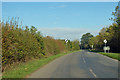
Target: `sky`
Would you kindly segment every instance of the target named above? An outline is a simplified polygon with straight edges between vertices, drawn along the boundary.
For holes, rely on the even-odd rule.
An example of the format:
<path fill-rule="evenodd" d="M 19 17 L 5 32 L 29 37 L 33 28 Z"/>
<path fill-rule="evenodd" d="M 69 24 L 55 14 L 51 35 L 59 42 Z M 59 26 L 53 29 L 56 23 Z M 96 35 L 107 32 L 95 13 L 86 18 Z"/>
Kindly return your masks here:
<path fill-rule="evenodd" d="M 120 0 L 0 0 L 3 2 L 118 2 Z"/>
<path fill-rule="evenodd" d="M 80 40 L 81 36 L 86 33 L 89 32 L 95 36 L 96 34 L 97 36 L 99 32 L 103 27 L 107 27 L 113 23 L 113 22 L 108 19 L 112 17 L 112 13 L 115 9 L 115 8 L 118 4 L 118 2 L 3 2 L 2 5 L 2 19 L 6 20 L 9 16 L 10 18 L 15 17 L 19 17 L 22 22 L 23 26 L 29 26 L 29 28 L 32 26 L 34 26 L 41 32 L 43 36 L 51 36 L 55 38 L 56 39 L 65 39 L 76 40 L 76 39 Z"/>

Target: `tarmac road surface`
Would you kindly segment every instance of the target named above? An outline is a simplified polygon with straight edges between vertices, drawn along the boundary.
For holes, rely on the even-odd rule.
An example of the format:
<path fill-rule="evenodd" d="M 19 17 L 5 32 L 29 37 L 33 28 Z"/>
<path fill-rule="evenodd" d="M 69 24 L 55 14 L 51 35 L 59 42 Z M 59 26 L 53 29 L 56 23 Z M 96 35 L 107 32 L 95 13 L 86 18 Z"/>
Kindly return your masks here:
<path fill-rule="evenodd" d="M 56 59 L 49 63 L 44 66 L 38 70 L 32 73 L 29 77 L 30 78 L 118 78 L 118 61 L 115 60 L 104 56 L 100 54 L 96 53 L 90 52 L 84 50 L 82 51 L 81 51 L 69 54 L 66 55 Z"/>

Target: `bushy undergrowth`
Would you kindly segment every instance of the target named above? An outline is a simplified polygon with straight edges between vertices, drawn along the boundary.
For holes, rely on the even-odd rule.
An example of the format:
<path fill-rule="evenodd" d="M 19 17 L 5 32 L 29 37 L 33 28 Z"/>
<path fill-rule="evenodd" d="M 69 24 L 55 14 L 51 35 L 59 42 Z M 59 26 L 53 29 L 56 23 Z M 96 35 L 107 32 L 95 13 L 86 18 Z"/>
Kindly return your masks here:
<path fill-rule="evenodd" d="M 69 39 L 69 41 L 66 45 L 65 40 L 63 40 L 55 39 L 49 36 L 45 37 L 44 38 L 38 30 L 37 32 L 37 29 L 33 26 L 30 27 L 32 28 L 28 28 L 28 26 L 24 27 L 26 28 L 21 28 L 20 25 L 19 27 L 17 21 L 10 20 L 12 21 L 4 23 L 2 23 L 2 67 L 4 72 L 5 68 L 17 62 L 25 62 L 30 60 L 34 58 L 38 58 L 41 59 L 43 57 L 50 56 L 61 53 L 62 52 L 74 50 L 78 50 L 79 44 L 77 44 L 74 42 L 72 43 Z M 77 47 L 73 47 L 75 46 L 77 45 Z"/>

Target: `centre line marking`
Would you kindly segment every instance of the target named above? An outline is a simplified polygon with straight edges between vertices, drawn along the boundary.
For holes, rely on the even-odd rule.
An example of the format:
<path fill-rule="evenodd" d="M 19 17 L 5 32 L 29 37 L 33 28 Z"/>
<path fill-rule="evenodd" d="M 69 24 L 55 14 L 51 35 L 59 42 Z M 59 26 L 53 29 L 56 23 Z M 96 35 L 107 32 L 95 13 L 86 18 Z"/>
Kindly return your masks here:
<path fill-rule="evenodd" d="M 94 73 L 92 69 L 89 69 L 89 71 L 93 74 L 96 79 L 97 77 L 95 73 Z"/>
<path fill-rule="evenodd" d="M 84 58 L 83 56 L 83 62 L 86 63 L 85 59 Z"/>

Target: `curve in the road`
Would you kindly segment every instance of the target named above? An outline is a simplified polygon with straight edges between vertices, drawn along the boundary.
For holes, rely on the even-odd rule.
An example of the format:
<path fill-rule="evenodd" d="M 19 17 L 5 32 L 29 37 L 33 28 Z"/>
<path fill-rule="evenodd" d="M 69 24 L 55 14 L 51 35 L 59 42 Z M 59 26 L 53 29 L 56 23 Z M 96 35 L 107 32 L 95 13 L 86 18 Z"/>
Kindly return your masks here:
<path fill-rule="evenodd" d="M 30 75 L 29 78 L 118 78 L 118 62 L 114 60 L 104 57 L 96 53 L 94 53 L 86 51 L 82 50 L 84 51 L 81 51 L 73 53 L 66 55 L 54 60 L 38 70 Z"/>

